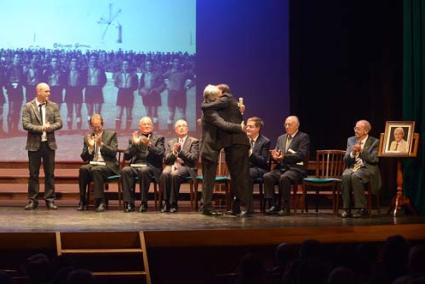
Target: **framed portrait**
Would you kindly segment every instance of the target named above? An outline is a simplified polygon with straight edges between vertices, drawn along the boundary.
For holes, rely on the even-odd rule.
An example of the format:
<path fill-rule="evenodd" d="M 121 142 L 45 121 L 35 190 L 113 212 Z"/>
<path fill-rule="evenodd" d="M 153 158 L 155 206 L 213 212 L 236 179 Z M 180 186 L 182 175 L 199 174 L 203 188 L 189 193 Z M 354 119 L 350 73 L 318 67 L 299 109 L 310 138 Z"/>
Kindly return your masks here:
<path fill-rule="evenodd" d="M 414 132 L 415 121 L 387 121 L 386 124 L 385 131 L 383 135 L 383 140 L 380 144 L 380 149 L 379 151 L 381 156 L 409 156 L 412 151 L 412 144 Z"/>

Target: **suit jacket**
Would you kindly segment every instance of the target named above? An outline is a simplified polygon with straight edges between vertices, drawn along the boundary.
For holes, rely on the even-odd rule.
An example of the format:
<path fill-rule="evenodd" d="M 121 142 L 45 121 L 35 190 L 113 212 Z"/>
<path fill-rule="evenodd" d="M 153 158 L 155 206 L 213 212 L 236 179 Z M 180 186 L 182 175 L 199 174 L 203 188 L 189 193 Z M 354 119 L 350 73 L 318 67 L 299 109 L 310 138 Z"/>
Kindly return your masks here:
<path fill-rule="evenodd" d="M 232 94 L 225 93 L 217 100 L 213 102 L 207 103 L 202 103 L 202 109 L 204 112 L 213 110 L 218 112 L 219 115 L 225 122 L 232 123 L 235 125 L 240 125 L 243 119 L 242 115 L 240 112 L 237 102 L 233 98 Z M 249 145 L 249 141 L 247 137 L 245 132 L 240 128 L 235 128 L 235 131 L 231 131 L 227 128 L 218 126 L 217 139 L 219 140 L 222 147 L 228 147 L 235 144 Z"/>
<path fill-rule="evenodd" d="M 116 156 L 118 145 L 116 132 L 108 130 L 104 130 L 102 136 L 102 140 L 103 144 L 100 149 L 100 152 L 105 162 L 107 167 L 112 170 L 115 174 L 119 174 L 119 165 Z M 94 151 L 92 152 L 89 151 L 87 138 L 85 135 L 83 143 L 83 147 L 81 155 L 82 160 L 86 162 L 92 161 L 94 158 Z"/>
<path fill-rule="evenodd" d="M 130 164 L 142 163 L 146 163 L 147 165 L 152 167 L 155 173 L 155 177 L 158 179 L 161 172 L 165 149 L 164 144 L 164 137 L 159 135 L 152 134 L 150 138 L 150 147 L 143 144 L 138 144 L 140 145 L 133 144 L 132 139 L 129 139 L 129 144 L 125 152 L 124 156 L 125 160 L 130 160 Z"/>
<path fill-rule="evenodd" d="M 378 165 L 379 161 L 378 155 L 378 151 L 379 139 L 369 136 L 365 143 L 362 151 L 359 156 L 363 161 L 365 167 L 359 170 L 359 175 L 367 172 L 370 176 L 371 189 L 373 193 L 377 193 L 381 187 L 381 177 Z M 353 147 L 357 142 L 356 138 L 357 137 L 353 136 L 347 139 L 347 148 L 346 153 L 344 159 L 347 168 L 352 168 L 355 163 L 355 159 L 350 156 Z"/>
<path fill-rule="evenodd" d="M 252 153 L 249 158 L 249 167 L 252 168 L 258 168 L 264 170 L 269 170 L 269 163 L 268 165 L 269 159 L 270 153 L 269 153 L 271 141 L 268 138 L 260 134 L 257 139 L 252 150 Z"/>
<path fill-rule="evenodd" d="M 288 149 L 288 151 L 285 151 L 287 140 L 287 135 L 289 134 L 284 134 L 278 137 L 276 145 L 276 150 L 280 150 L 284 153 L 284 157 L 282 161 L 277 165 L 277 169 L 284 170 L 294 170 L 299 172 L 302 176 L 307 176 L 306 162 L 308 162 L 310 150 L 310 140 L 309 135 L 303 132 L 298 131 L 294 137 L 293 137 Z"/>
<path fill-rule="evenodd" d="M 196 166 L 199 156 L 199 140 L 193 137 L 188 136 L 185 141 L 181 150 L 176 157 L 172 152 L 174 145 L 178 142 L 178 138 L 174 138 L 168 141 L 166 147 L 164 163 L 167 165 L 173 165 L 177 158 L 177 157 L 183 160 L 185 168 L 187 167 L 192 178 L 196 177 Z"/>
<path fill-rule="evenodd" d="M 218 136 L 219 128 L 224 129 L 230 132 L 242 132 L 241 124 L 236 124 L 225 121 L 219 114 L 217 111 L 210 109 L 212 110 L 204 110 L 201 120 L 202 129 L 201 146 L 201 155 L 202 159 L 206 159 L 212 161 L 217 161 L 219 151 L 223 148 L 223 144 L 220 140 Z"/>
<path fill-rule="evenodd" d="M 31 151 L 37 151 L 40 147 L 41 143 L 42 129 L 42 121 L 39 113 L 39 109 L 36 102 L 36 99 L 35 99 L 25 104 L 22 113 L 22 120 L 23 128 L 28 132 L 27 137 L 26 150 Z M 45 114 L 46 122 L 49 122 L 52 130 L 53 131 L 47 132 L 47 140 L 49 148 L 53 150 L 57 150 L 57 146 L 54 132 L 57 130 L 62 128 L 62 121 L 58 107 L 56 103 L 47 100 L 46 107 L 46 112 Z"/>

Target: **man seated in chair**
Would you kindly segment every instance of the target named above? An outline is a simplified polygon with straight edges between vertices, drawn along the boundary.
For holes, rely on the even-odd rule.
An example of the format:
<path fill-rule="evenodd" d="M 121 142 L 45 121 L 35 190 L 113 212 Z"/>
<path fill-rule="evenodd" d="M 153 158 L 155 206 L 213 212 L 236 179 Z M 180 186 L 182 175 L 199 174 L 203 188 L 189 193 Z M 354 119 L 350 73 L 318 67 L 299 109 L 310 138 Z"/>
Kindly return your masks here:
<path fill-rule="evenodd" d="M 366 208 L 366 200 L 364 192 L 365 185 L 370 182 L 372 193 L 376 193 L 380 188 L 381 180 L 378 165 L 378 150 L 379 140 L 367 134 L 371 131 L 371 124 L 366 120 L 361 120 L 356 123 L 354 130 L 355 136 L 349 137 L 347 141 L 347 148 L 344 160 L 347 168 L 344 170 L 342 178 L 342 192 L 343 206 L 344 210 L 341 217 L 346 218 L 350 217 L 359 218 L 368 216 L 369 212 Z M 358 210 L 352 214 L 351 209 L 351 194 L 353 194 L 354 200 L 354 207 Z"/>
<path fill-rule="evenodd" d="M 249 191 L 249 199 L 252 204 L 253 184 L 257 179 L 262 178 L 265 173 L 269 170 L 269 164 L 268 166 L 269 158 L 270 140 L 261 133 L 264 123 L 262 119 L 258 117 L 249 117 L 246 123 L 246 132 L 250 142 L 249 159 L 249 173 L 251 181 L 251 187 Z"/>
<path fill-rule="evenodd" d="M 116 132 L 103 129 L 103 117 L 99 114 L 94 114 L 90 119 L 89 123 L 92 129 L 91 133 L 84 137 L 84 143 L 81 155 L 82 160 L 90 163 L 80 167 L 79 174 L 79 182 L 80 202 L 77 211 L 87 210 L 88 203 L 87 196 L 87 188 L 90 182 L 93 182 L 94 190 L 94 197 L 96 201 L 96 212 L 103 212 L 106 208 L 104 189 L 104 183 L 109 176 L 119 174 L 119 167 L 116 155 L 118 145 Z"/>
<path fill-rule="evenodd" d="M 284 122 L 284 126 L 286 133 L 278 137 L 275 149 L 271 151 L 272 158 L 277 164 L 276 168 L 264 175 L 265 205 L 270 207 L 266 210 L 266 214 L 276 214 L 282 216 L 290 214 L 290 194 L 291 184 L 295 184 L 301 181 L 307 174 L 306 166 L 305 164 L 308 159 L 309 155 L 310 140 L 309 135 L 303 132 L 299 131 L 299 119 L 295 116 L 288 116 Z M 278 184 L 280 199 L 277 203 L 274 196 L 274 186 Z"/>
<path fill-rule="evenodd" d="M 189 128 L 187 122 L 182 119 L 175 121 L 175 131 L 177 138 L 170 139 L 166 144 L 164 164 L 166 165 L 160 177 L 160 189 L 163 194 L 164 205 L 161 209 L 161 213 L 168 212 L 173 213 L 177 212 L 178 207 L 177 204 L 180 185 L 187 177 L 195 178 L 196 163 L 199 157 L 199 140 L 188 135 Z"/>
<path fill-rule="evenodd" d="M 129 145 L 125 152 L 124 157 L 125 160 L 130 160 L 130 165 L 123 168 L 121 172 L 121 176 L 123 192 L 123 199 L 125 203 L 124 212 L 130 212 L 135 211 L 135 190 L 136 178 L 138 178 L 141 183 L 141 204 L 139 208 L 139 212 L 143 212 L 147 211 L 147 200 L 150 183 L 154 181 L 159 182 L 159 178 L 162 170 L 162 165 L 164 154 L 164 137 L 153 133 L 153 123 L 150 117 L 145 116 L 140 119 L 139 124 L 139 130 L 134 132 L 129 140 Z"/>

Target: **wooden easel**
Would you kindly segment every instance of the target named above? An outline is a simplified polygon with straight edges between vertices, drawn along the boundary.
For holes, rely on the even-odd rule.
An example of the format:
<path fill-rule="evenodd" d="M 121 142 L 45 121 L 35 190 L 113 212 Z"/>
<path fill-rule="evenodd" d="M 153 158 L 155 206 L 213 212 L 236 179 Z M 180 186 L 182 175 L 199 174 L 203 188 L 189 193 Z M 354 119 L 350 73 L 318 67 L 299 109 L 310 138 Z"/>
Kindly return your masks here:
<path fill-rule="evenodd" d="M 413 158 L 417 157 L 417 153 L 419 144 L 419 134 L 414 132 L 413 137 L 412 145 L 410 148 L 410 152 L 405 154 L 395 155 L 391 156 L 383 155 L 383 151 L 384 147 L 383 143 L 384 139 L 384 133 L 380 133 L 380 150 L 379 157 L 391 157 L 397 159 L 397 173 L 396 175 L 397 191 L 395 195 L 392 200 L 392 204 L 389 210 L 389 214 L 393 215 L 395 217 L 399 216 L 406 210 L 409 212 L 416 212 L 409 198 L 404 194 L 403 189 L 403 173 L 402 160 L 406 158 Z"/>

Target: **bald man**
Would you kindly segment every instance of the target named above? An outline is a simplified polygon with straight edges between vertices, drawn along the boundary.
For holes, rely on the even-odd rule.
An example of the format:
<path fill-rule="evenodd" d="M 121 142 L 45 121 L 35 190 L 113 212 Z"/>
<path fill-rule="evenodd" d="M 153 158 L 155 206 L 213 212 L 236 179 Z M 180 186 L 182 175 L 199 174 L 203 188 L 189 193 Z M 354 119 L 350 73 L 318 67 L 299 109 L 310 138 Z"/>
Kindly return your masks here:
<path fill-rule="evenodd" d="M 300 182 L 307 174 L 306 163 L 309 157 L 310 140 L 309 135 L 299 130 L 300 123 L 298 117 L 294 116 L 288 116 L 284 122 L 284 126 L 286 133 L 278 137 L 275 148 L 271 152 L 272 159 L 277 163 L 276 168 L 263 176 L 264 182 L 265 200 L 269 207 L 266 211 L 267 214 L 276 214 L 282 216 L 290 215 L 290 189 L 291 185 Z M 280 200 L 275 200 L 274 193 L 274 186 L 278 184 Z"/>
<path fill-rule="evenodd" d="M 348 138 L 347 143 L 347 148 L 344 160 L 347 168 L 344 170 L 342 178 L 342 195 L 344 211 L 341 215 L 342 219 L 351 217 L 358 218 L 366 217 L 370 214 L 366 208 L 366 199 L 364 193 L 364 188 L 366 183 L 371 182 L 372 193 L 376 193 L 381 187 L 381 179 L 378 164 L 379 160 L 378 155 L 378 151 L 379 139 L 368 135 L 372 125 L 366 120 L 358 120 L 354 128 L 354 136 Z M 351 193 L 354 198 L 354 206 L 357 210 L 353 213 L 351 211 L 352 206 L 351 201 Z"/>
<path fill-rule="evenodd" d="M 139 208 L 139 212 L 143 212 L 147 211 L 147 200 L 150 183 L 153 181 L 159 182 L 159 178 L 161 173 L 165 149 L 164 144 L 164 137 L 153 133 L 154 128 L 153 123 L 150 117 L 145 116 L 140 119 L 139 124 L 139 130 L 133 132 L 132 136 L 129 140 L 129 144 L 124 156 L 125 160 L 130 160 L 130 166 L 127 166 L 122 169 L 121 176 L 123 192 L 123 199 L 125 203 L 124 211 L 128 213 L 129 212 L 135 211 L 135 186 L 136 178 L 137 176 L 142 183 L 141 194 L 141 204 Z"/>
<path fill-rule="evenodd" d="M 50 87 L 45 83 L 40 83 L 36 85 L 36 98 L 25 104 L 22 114 L 23 129 L 28 131 L 26 146 L 26 150 L 28 150 L 29 166 L 30 176 L 28 186 L 28 195 L 29 201 L 24 210 L 33 210 L 38 207 L 39 185 L 39 171 L 42 160 L 45 174 L 45 187 L 44 198 L 48 209 L 58 209 L 54 203 L 55 197 L 54 170 L 55 164 L 55 151 L 57 147 L 55 136 L 55 131 L 62 128 L 62 121 L 59 109 L 57 104 L 48 100 L 50 93 Z"/>

